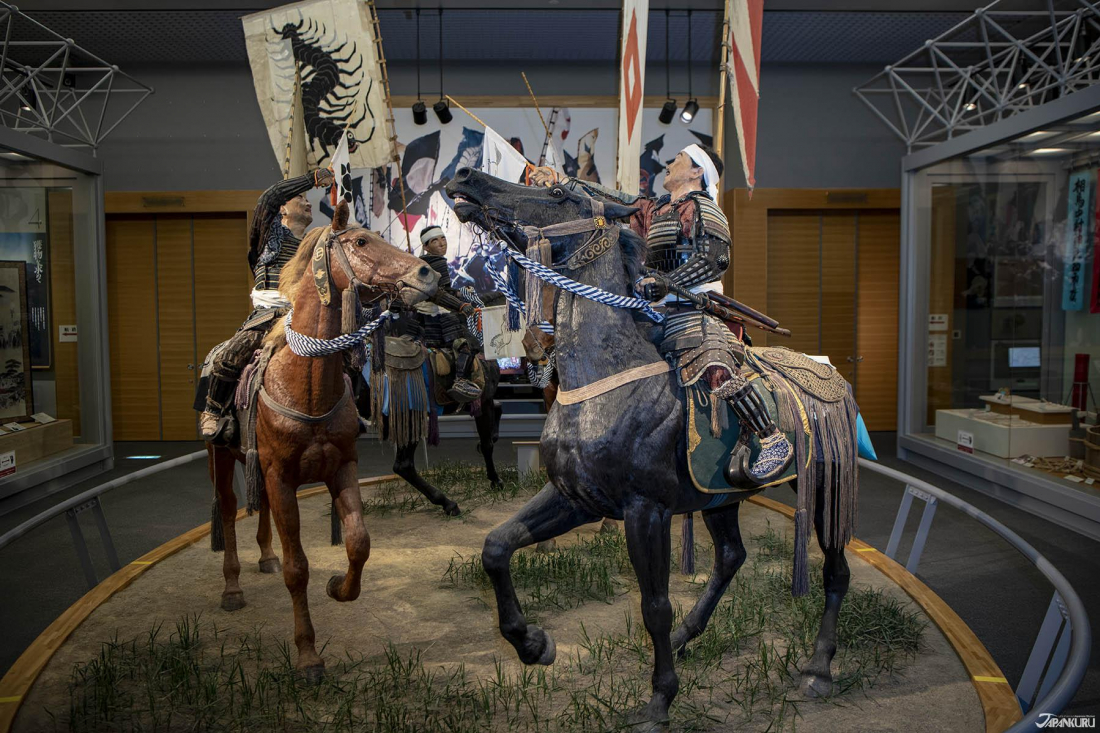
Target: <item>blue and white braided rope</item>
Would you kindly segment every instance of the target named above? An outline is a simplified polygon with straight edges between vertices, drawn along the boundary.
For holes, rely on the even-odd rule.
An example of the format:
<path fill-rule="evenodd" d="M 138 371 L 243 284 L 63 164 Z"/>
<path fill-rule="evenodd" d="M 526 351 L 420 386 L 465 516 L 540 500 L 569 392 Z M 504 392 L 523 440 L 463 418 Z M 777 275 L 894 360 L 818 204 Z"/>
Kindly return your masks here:
<path fill-rule="evenodd" d="M 664 322 L 664 315 L 654 311 L 649 302 L 641 298 L 617 295 L 597 287 L 584 284 L 571 279 L 505 246 L 502 250 L 523 268 L 545 282 L 566 291 L 593 301 L 618 308 L 639 310 L 656 323 Z"/>
<path fill-rule="evenodd" d="M 504 275 L 493 266 L 489 254 L 488 248 L 483 245 L 481 251 L 484 259 L 485 267 L 498 290 L 515 309 L 525 318 L 526 310 L 523 300 L 516 292 L 514 286 L 505 279 Z M 550 335 L 554 335 L 554 326 L 545 321 L 540 321 L 536 326 L 542 331 Z M 500 247 L 505 253 L 512 254 L 508 247 Z"/>
<path fill-rule="evenodd" d="M 393 315 L 389 310 L 383 311 L 378 318 L 364 325 L 354 333 L 344 334 L 332 339 L 321 339 L 301 334 L 292 329 L 292 308 L 285 317 L 285 328 L 287 343 L 293 353 L 299 356 L 308 357 L 320 357 L 335 354 L 355 347 L 362 343 L 387 320 Z"/>

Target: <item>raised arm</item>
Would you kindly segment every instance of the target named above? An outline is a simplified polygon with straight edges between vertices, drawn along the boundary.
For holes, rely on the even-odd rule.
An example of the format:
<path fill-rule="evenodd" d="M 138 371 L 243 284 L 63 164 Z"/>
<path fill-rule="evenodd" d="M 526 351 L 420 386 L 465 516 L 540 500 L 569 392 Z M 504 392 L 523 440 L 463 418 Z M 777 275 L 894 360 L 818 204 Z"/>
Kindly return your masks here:
<path fill-rule="evenodd" d="M 296 196 L 316 187 L 330 186 L 333 181 L 333 174 L 329 169 L 318 168 L 304 175 L 280 181 L 266 190 L 260 197 L 256 206 L 249 235 L 249 266 L 255 268 L 265 250 L 272 248 L 277 252 L 279 243 L 272 240 L 278 229 L 275 225 L 280 223 L 280 210 L 283 205 Z"/>
<path fill-rule="evenodd" d="M 558 183 L 574 191 L 578 191 L 592 197 L 637 208 L 638 210 L 629 220 L 630 228 L 643 237 L 647 236 L 649 226 L 656 209 L 656 200 L 649 198 L 625 193 L 597 183 L 560 175 L 547 166 L 535 169 L 530 178 L 535 185 L 550 185 Z"/>

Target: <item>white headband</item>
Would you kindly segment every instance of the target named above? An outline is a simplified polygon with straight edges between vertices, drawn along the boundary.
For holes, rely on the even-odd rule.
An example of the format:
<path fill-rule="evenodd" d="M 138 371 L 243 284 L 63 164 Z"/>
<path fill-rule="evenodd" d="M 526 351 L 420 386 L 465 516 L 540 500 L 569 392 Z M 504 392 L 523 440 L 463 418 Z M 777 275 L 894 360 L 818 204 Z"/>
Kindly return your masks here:
<path fill-rule="evenodd" d="M 697 165 L 703 169 L 703 178 L 706 190 L 714 201 L 718 201 L 718 185 L 719 176 L 716 167 L 708 154 L 697 144 L 691 144 L 683 149 L 683 152 L 689 156 L 693 161 Z"/>

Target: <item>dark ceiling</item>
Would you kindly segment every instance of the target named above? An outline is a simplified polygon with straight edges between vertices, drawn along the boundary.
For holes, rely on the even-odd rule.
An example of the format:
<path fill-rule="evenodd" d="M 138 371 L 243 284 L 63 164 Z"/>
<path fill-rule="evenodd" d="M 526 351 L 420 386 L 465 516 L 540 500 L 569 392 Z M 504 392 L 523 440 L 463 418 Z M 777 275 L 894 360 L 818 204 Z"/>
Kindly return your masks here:
<path fill-rule="evenodd" d="M 130 70 L 153 64 L 239 64 L 247 60 L 240 20 L 244 10 L 86 11 L 57 10 L 29 12 L 30 17 L 112 63 Z M 448 9 L 443 14 L 444 58 L 466 62 L 522 60 L 549 62 L 613 62 L 617 55 L 618 9 L 479 9 Z M 790 10 L 765 12 L 762 47 L 764 62 L 885 64 L 896 60 L 965 19 L 970 14 L 954 12 L 835 12 Z M 379 9 L 386 59 L 398 63 L 415 61 L 416 24 L 413 10 Z M 718 60 L 719 10 L 696 10 L 691 17 L 692 61 L 714 64 Z M 673 11 L 670 20 L 670 60 L 677 63 L 687 61 L 688 18 L 685 11 Z M 665 11 L 650 11 L 647 58 L 650 63 L 665 61 Z M 436 9 L 421 12 L 422 58 L 437 59 L 440 22 Z M 26 24 L 15 35 L 25 40 L 43 35 Z"/>

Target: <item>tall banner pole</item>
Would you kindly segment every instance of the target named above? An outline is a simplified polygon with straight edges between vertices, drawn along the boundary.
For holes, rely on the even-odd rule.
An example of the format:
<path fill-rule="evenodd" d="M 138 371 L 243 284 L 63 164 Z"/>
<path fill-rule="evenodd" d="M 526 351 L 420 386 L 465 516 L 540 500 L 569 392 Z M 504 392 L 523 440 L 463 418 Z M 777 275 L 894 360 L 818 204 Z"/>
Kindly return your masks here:
<path fill-rule="evenodd" d="M 411 254 L 412 250 L 408 225 L 406 194 L 400 156 L 398 148 L 398 139 L 393 112 L 392 99 L 388 78 L 387 66 L 381 41 L 380 25 L 374 0 L 367 0 L 374 32 L 374 42 L 383 84 L 392 151 L 392 162 L 396 164 L 402 205 L 403 225 L 405 232 L 406 249 Z"/>
<path fill-rule="evenodd" d="M 725 162 L 724 153 L 725 113 L 728 78 L 728 70 L 730 45 L 729 4 L 731 0 L 725 0 L 724 17 L 721 40 L 721 57 L 719 93 L 717 107 L 715 111 L 716 119 L 714 146 L 715 151 L 720 159 Z M 720 195 L 724 195 L 724 188 L 720 177 L 718 190 Z"/>
<path fill-rule="evenodd" d="M 617 148 L 617 188 L 627 193 L 638 194 L 640 185 L 639 176 L 642 129 L 642 116 L 644 97 L 644 77 L 649 7 L 649 0 L 623 0 L 622 25 L 620 52 L 619 114 Z"/>

